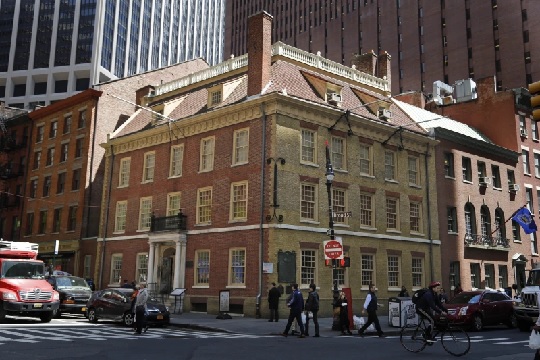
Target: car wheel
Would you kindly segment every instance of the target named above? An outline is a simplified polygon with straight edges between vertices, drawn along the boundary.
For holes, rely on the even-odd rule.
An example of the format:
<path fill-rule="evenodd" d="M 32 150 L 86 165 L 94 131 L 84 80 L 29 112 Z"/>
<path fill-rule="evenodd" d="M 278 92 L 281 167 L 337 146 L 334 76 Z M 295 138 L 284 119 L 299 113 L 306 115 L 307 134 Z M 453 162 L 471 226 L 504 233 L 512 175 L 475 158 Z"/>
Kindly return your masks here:
<path fill-rule="evenodd" d="M 53 311 L 51 311 L 43 313 L 40 317 L 41 322 L 46 323 L 50 322 L 52 320 L 53 316 Z"/>
<path fill-rule="evenodd" d="M 134 323 L 133 318 L 133 314 L 130 312 L 126 312 L 123 317 L 123 322 L 125 326 L 129 327 L 133 326 Z"/>
<path fill-rule="evenodd" d="M 93 323 L 97 323 L 98 320 L 97 315 L 95 309 L 89 309 L 88 312 L 88 318 L 89 322 Z"/>
<path fill-rule="evenodd" d="M 483 320 L 481 316 L 477 314 L 476 316 L 475 314 L 473 325 L 473 330 L 476 331 L 481 331 L 483 327 Z"/>
<path fill-rule="evenodd" d="M 53 312 L 53 317 L 55 318 L 59 318 L 61 317 L 61 313 L 59 309 L 55 310 Z"/>
<path fill-rule="evenodd" d="M 516 328 L 518 326 L 517 323 L 517 319 L 514 313 L 512 313 L 507 323 L 508 328 Z"/>

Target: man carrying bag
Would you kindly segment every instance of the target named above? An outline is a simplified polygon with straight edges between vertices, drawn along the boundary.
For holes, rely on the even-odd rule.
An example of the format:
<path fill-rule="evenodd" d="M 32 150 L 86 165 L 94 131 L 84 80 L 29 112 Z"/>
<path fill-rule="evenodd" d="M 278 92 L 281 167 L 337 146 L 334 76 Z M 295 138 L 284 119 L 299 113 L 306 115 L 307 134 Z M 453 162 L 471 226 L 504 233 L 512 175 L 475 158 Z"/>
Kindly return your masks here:
<path fill-rule="evenodd" d="M 141 334 L 144 326 L 145 328 L 145 316 L 148 298 L 149 297 L 148 292 L 144 285 L 140 283 L 140 289 L 137 295 L 135 306 L 136 318 L 136 334 Z M 146 332 L 146 327 L 145 330 Z"/>

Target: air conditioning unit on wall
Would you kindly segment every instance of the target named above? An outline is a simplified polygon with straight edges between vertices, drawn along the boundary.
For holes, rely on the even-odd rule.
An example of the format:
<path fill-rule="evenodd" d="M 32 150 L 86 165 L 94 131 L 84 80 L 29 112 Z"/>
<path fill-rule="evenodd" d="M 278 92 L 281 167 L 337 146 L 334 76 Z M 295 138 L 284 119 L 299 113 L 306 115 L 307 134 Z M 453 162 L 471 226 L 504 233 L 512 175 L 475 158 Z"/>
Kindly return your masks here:
<path fill-rule="evenodd" d="M 512 192 L 516 192 L 520 190 L 520 186 L 517 184 L 509 184 L 509 191 Z"/>
<path fill-rule="evenodd" d="M 391 118 L 392 116 L 392 115 L 391 111 L 383 108 L 379 108 L 378 111 L 378 118 L 386 120 Z"/>
<path fill-rule="evenodd" d="M 491 184 L 491 178 L 489 177 L 480 177 L 479 180 L 479 182 L 481 186 L 485 186 Z"/>
<path fill-rule="evenodd" d="M 521 137 L 527 138 L 528 137 L 527 130 L 525 129 L 521 129 L 520 132 Z"/>

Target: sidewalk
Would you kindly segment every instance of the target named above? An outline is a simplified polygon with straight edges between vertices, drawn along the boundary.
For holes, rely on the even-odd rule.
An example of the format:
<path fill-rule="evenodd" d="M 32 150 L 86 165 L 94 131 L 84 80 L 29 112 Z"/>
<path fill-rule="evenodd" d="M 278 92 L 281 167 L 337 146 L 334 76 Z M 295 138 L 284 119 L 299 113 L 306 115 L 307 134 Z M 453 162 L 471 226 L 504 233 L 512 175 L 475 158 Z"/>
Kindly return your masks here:
<path fill-rule="evenodd" d="M 277 322 L 270 322 L 265 318 L 258 319 L 250 317 L 245 317 L 233 314 L 231 319 L 216 319 L 217 315 L 212 315 L 204 313 L 189 312 L 181 314 L 171 314 L 171 325 L 183 328 L 187 328 L 201 330 L 225 332 L 258 335 L 278 335 L 283 332 L 287 323 L 287 318 L 282 318 Z M 319 318 L 320 334 L 323 337 L 328 337 L 339 336 L 341 332 L 332 330 L 332 318 L 326 317 L 324 318 Z M 395 335 L 399 334 L 400 329 L 396 327 L 391 327 L 388 323 L 388 316 L 379 315 L 379 321 L 382 329 L 385 335 Z M 312 321 L 310 321 L 309 333 L 312 337 L 315 333 Z M 366 332 L 365 336 L 376 336 L 376 332 Z M 355 336 L 358 334 L 358 330 L 351 330 Z"/>

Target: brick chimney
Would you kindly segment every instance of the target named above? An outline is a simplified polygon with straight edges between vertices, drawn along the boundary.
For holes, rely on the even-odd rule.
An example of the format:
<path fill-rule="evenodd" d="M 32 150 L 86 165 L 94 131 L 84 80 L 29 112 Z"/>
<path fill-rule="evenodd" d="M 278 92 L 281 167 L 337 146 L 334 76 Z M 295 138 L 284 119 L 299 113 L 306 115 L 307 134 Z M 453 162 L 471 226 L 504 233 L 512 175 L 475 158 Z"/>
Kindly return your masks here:
<path fill-rule="evenodd" d="M 358 54 L 354 54 L 351 60 L 351 65 L 355 65 L 357 70 L 364 72 L 371 75 L 376 75 L 377 55 L 372 51 L 360 55 Z"/>
<path fill-rule="evenodd" d="M 391 56 L 385 50 L 384 53 L 380 54 L 378 58 L 378 77 L 381 78 L 387 77 L 385 78 L 388 82 L 388 88 L 391 89 Z"/>
<path fill-rule="evenodd" d="M 271 69 L 271 45 L 272 16 L 266 12 L 262 11 L 248 18 L 248 37 L 247 41 L 248 59 L 248 88 L 247 93 L 248 97 L 260 94 L 263 89 L 270 81 Z"/>
<path fill-rule="evenodd" d="M 144 101 L 144 97 L 148 95 L 156 88 L 152 87 L 154 86 L 148 85 L 146 86 L 145 86 L 136 90 L 136 104 L 141 106 L 145 106 L 146 104 Z"/>

